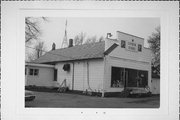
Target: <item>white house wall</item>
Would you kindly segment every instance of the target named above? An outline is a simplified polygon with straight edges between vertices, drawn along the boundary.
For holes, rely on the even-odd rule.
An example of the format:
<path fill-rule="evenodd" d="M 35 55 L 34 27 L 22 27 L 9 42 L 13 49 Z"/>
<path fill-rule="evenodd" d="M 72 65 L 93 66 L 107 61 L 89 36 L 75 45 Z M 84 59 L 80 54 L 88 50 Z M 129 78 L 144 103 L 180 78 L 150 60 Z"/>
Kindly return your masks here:
<path fill-rule="evenodd" d="M 60 63 L 56 64 L 55 68 L 58 69 L 58 76 L 57 78 L 60 85 L 62 83 L 64 79 L 66 79 L 67 85 L 70 89 L 71 90 L 76 90 L 83 91 L 91 89 L 94 91 L 98 91 L 102 90 L 102 86 L 104 71 L 104 66 L 103 59 L 96 59 L 92 60 L 76 61 L 74 63 L 74 85 L 73 82 L 73 64 L 72 62 Z M 71 64 L 70 65 L 70 71 L 68 72 L 63 70 L 63 65 L 67 63 Z M 87 67 L 88 65 L 89 63 L 89 86 L 88 84 Z M 86 63 L 88 62 L 88 64 Z"/>
<path fill-rule="evenodd" d="M 74 65 L 74 90 L 84 90 L 85 88 L 85 79 L 84 81 L 85 77 L 85 73 L 84 69 L 85 65 L 84 67 L 84 62 L 75 62 Z"/>
<path fill-rule="evenodd" d="M 93 89 L 95 91 L 102 91 L 103 84 L 104 74 L 104 64 L 103 60 L 94 60 L 90 62 L 89 65 L 89 73 L 90 85 L 91 89 Z"/>
<path fill-rule="evenodd" d="M 51 87 L 53 86 L 54 74 L 54 70 L 53 68 L 39 67 L 28 67 L 28 69 L 32 68 L 33 69 L 39 69 L 39 74 L 37 76 L 29 75 L 29 72 L 27 72 L 26 79 L 27 79 L 26 81 L 26 85 L 30 85 L 43 86 Z"/>
<path fill-rule="evenodd" d="M 117 67 L 132 68 L 130 69 L 144 70 L 148 71 L 148 85 L 151 89 L 151 56 L 152 58 L 151 51 L 148 49 L 143 47 L 144 45 L 144 39 L 139 37 L 120 32 L 117 32 L 117 40 L 106 39 L 105 42 L 105 50 L 115 43 L 119 45 L 108 55 L 106 56 L 105 73 L 104 72 L 105 76 L 104 85 L 105 92 L 119 92 L 123 90 L 125 88 L 111 88 L 111 67 L 113 66 Z M 127 44 L 130 43 L 135 43 L 136 45 L 136 49 L 134 50 L 126 49 L 128 48 Z M 127 41 L 126 42 L 126 48 L 121 48 L 121 40 Z M 138 51 L 137 49 L 137 45 L 139 44 L 142 45 L 142 51 Z"/>
<path fill-rule="evenodd" d="M 57 81 L 59 84 L 60 86 L 65 79 L 66 79 L 66 85 L 70 88 L 68 89 L 72 89 L 72 69 L 73 71 L 72 67 L 72 63 L 68 63 L 70 64 L 70 71 L 68 72 L 63 70 L 63 67 L 65 63 L 59 63 L 55 65 L 55 67 L 58 71 L 57 72 Z"/>

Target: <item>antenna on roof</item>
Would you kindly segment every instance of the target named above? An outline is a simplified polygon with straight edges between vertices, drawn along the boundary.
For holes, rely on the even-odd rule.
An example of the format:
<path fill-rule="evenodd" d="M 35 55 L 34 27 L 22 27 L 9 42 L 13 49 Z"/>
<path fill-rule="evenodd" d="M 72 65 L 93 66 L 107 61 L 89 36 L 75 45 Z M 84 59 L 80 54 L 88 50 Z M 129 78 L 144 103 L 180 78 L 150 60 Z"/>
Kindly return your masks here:
<path fill-rule="evenodd" d="M 61 43 L 61 48 L 63 48 L 68 47 L 67 34 L 67 20 L 66 18 L 65 28 L 65 32 L 62 44 Z"/>

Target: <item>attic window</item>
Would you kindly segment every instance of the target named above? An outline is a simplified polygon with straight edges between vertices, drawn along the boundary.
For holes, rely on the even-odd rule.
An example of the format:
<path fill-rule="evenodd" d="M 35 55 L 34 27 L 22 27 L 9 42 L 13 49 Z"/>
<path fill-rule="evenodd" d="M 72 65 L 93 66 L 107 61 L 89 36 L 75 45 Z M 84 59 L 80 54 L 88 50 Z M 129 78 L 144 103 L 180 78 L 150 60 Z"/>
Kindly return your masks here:
<path fill-rule="evenodd" d="M 64 64 L 63 69 L 65 71 L 70 71 L 70 64 Z"/>
<path fill-rule="evenodd" d="M 126 44 L 127 43 L 123 40 L 121 40 L 121 48 L 125 48 Z"/>

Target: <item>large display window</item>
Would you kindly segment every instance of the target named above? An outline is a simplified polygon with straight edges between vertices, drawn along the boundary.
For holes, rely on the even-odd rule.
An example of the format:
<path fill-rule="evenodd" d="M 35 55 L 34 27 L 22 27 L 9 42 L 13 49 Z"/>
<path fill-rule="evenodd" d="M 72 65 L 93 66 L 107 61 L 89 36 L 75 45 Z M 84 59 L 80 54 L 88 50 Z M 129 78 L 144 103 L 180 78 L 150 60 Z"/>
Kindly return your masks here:
<path fill-rule="evenodd" d="M 148 71 L 133 69 L 128 68 L 116 67 L 113 66 L 111 70 L 111 87 L 146 87 L 148 84 Z"/>

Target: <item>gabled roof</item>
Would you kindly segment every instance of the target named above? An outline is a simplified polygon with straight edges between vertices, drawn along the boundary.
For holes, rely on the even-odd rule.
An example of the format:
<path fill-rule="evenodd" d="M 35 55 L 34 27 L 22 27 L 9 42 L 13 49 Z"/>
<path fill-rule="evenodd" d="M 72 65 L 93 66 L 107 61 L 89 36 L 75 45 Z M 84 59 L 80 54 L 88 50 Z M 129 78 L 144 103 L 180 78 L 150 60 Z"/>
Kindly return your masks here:
<path fill-rule="evenodd" d="M 32 62 L 35 63 L 51 63 L 67 61 L 79 60 L 90 59 L 102 58 L 104 57 L 105 43 L 103 40 L 102 42 L 98 42 L 89 44 L 85 44 L 71 47 L 67 48 L 59 49 L 47 52 L 46 54 L 37 59 Z"/>

